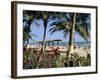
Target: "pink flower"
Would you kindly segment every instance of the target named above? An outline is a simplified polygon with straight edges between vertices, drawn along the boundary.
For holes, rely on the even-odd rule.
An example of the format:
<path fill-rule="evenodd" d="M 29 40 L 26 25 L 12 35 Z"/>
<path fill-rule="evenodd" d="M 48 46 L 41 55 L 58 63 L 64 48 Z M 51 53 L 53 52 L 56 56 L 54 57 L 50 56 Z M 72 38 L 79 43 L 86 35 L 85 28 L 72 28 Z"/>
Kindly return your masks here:
<path fill-rule="evenodd" d="M 51 68 L 52 66 L 52 64 L 50 64 L 49 63 L 48 68 Z"/>

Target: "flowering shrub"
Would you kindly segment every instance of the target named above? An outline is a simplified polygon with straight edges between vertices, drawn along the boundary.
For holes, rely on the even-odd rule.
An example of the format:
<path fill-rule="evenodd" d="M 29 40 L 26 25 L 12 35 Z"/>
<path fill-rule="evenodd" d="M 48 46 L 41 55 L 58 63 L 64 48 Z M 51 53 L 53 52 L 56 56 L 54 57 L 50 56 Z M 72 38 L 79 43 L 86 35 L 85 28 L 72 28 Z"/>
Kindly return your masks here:
<path fill-rule="evenodd" d="M 88 53 L 86 58 L 84 57 L 80 57 L 80 62 L 81 66 L 91 66 L 91 58 L 90 53 L 89 55 Z"/>
<path fill-rule="evenodd" d="M 54 50 L 54 49 L 51 52 L 45 52 L 45 54 L 44 53 L 41 53 L 41 51 L 35 50 L 34 49 L 28 49 L 28 50 L 24 51 L 24 55 L 23 55 L 23 67 L 24 69 L 32 69 L 32 68 L 54 68 L 54 67 L 57 67 L 56 62 L 59 59 L 60 54 L 59 51 L 57 51 L 57 49 Z M 40 58 L 39 64 L 37 65 L 39 56 Z M 41 54 L 42 54 L 42 55 Z M 40 55 L 41 55 L 41 56 Z"/>
<path fill-rule="evenodd" d="M 87 57 L 80 57 L 77 53 L 73 53 L 72 57 L 67 60 L 64 61 L 65 58 L 60 55 L 60 51 L 57 49 L 51 49 L 53 50 L 49 52 L 47 51 L 44 53 L 40 51 L 37 49 L 27 49 L 29 50 L 25 50 L 23 56 L 23 69 L 28 69 L 43 68 L 52 68 L 65 67 L 69 67 L 84 66 L 90 66 L 91 64 L 91 58 L 90 54 L 87 54 Z"/>

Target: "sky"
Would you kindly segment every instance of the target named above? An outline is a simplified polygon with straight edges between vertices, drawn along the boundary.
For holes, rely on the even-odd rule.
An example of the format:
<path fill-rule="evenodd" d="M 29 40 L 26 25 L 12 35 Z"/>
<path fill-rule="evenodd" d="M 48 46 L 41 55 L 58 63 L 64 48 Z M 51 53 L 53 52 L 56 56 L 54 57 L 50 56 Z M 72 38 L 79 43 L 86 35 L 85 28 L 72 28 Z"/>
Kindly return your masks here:
<path fill-rule="evenodd" d="M 32 36 L 32 38 L 34 41 L 35 42 L 42 41 L 43 39 L 43 34 L 44 30 L 43 21 L 39 21 L 40 25 L 41 26 L 37 26 L 34 22 L 32 22 L 31 27 L 31 32 L 32 30 L 31 34 L 35 34 L 37 36 Z M 60 33 L 59 31 L 52 34 L 50 34 L 49 29 L 52 28 L 48 25 L 50 24 L 48 23 L 46 35 L 46 39 L 44 40 L 51 40 L 56 39 L 60 39 L 65 42 L 68 42 L 69 40 L 69 35 L 66 36 L 66 38 L 64 38 L 63 34 L 60 30 Z M 85 40 L 80 36 L 76 33 L 75 34 L 75 42 L 84 42 Z M 32 41 L 31 39 L 30 44 Z"/>
<path fill-rule="evenodd" d="M 43 37 L 44 29 L 43 20 L 39 20 L 38 22 L 40 26 L 37 26 L 34 21 L 34 19 L 31 24 L 31 33 L 29 34 L 33 34 L 37 36 L 32 36 L 32 39 L 34 40 L 29 40 L 30 43 L 41 41 L 43 41 Z M 65 39 L 64 35 L 62 31 L 58 31 L 52 34 L 49 32 L 49 30 L 51 27 L 50 26 L 50 22 L 48 22 L 46 33 L 46 37 L 45 40 L 48 41 L 46 40 L 51 40 L 60 39 L 65 42 L 69 42 L 69 35 L 65 36 L 67 37 Z M 75 42 L 85 42 L 85 41 L 76 31 L 74 37 Z M 29 18 L 27 17 L 22 17 L 27 19 Z M 24 23 L 24 25 L 25 25 L 25 24 Z"/>

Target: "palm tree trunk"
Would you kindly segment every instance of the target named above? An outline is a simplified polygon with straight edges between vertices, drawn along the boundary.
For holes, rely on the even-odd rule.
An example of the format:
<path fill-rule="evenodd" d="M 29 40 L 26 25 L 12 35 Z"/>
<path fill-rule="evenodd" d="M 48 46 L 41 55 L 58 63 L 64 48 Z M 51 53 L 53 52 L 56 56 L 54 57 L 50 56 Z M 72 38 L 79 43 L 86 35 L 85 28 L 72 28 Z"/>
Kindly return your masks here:
<path fill-rule="evenodd" d="M 44 52 L 45 54 L 45 49 L 46 47 L 45 43 L 46 33 L 47 23 L 47 19 L 44 19 L 44 29 L 43 40 L 42 47 L 40 53 L 40 54 L 37 59 L 37 63 L 36 63 L 35 67 L 36 69 L 39 65 L 40 59 L 42 56 Z"/>
<path fill-rule="evenodd" d="M 73 18 L 72 27 L 69 34 L 70 34 L 69 37 L 69 47 L 67 55 L 67 58 L 71 57 L 72 53 L 73 55 L 74 42 L 74 37 L 75 27 L 76 17 L 76 13 L 74 13 Z"/>
<path fill-rule="evenodd" d="M 44 53 L 45 51 L 45 47 L 46 41 L 45 43 L 46 33 L 46 29 L 44 29 L 43 40 L 43 42 L 42 47 Z"/>
<path fill-rule="evenodd" d="M 46 36 L 46 32 L 47 24 L 47 18 L 45 18 L 44 21 L 44 31 L 43 38 L 43 42 L 42 46 L 43 52 L 45 52 L 46 44 L 45 40 Z"/>

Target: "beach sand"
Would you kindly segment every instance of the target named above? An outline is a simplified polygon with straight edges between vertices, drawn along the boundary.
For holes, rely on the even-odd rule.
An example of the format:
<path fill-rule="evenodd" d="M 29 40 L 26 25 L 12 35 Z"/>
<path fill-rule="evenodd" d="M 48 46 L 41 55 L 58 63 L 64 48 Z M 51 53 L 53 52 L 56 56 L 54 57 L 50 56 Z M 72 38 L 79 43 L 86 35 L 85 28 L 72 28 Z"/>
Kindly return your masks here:
<path fill-rule="evenodd" d="M 91 53 L 90 48 L 80 47 L 79 49 L 78 47 L 74 49 L 74 53 L 76 53 L 81 57 L 86 57 L 88 53 L 89 55 Z M 66 56 L 66 51 L 69 49 L 63 46 L 59 46 L 59 48 L 58 48 L 61 53 L 59 53 L 63 56 Z M 52 50 L 52 48 L 52 47 L 47 47 L 46 50 Z M 58 47 L 54 47 L 53 48 L 57 48 Z"/>
<path fill-rule="evenodd" d="M 91 49 L 86 46 L 84 47 L 79 47 L 81 48 L 78 47 L 74 48 L 74 53 L 76 53 L 80 56 L 82 57 L 86 57 L 88 53 L 89 55 L 91 53 Z M 48 51 L 52 51 L 54 49 L 58 48 L 58 50 L 59 50 L 61 55 L 66 57 L 66 50 L 67 52 L 68 48 L 64 46 L 46 46 L 46 50 Z M 39 51 L 40 49 L 41 51 L 41 47 L 37 47 Z M 29 47 L 32 48 L 37 48 L 35 47 L 31 46 L 33 47 Z"/>
<path fill-rule="evenodd" d="M 86 49 L 82 48 L 77 48 L 73 50 L 75 51 L 74 52 L 78 54 L 78 55 L 82 57 L 86 57 L 88 53 L 89 55 L 90 53 L 90 48 Z"/>

